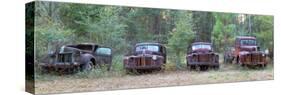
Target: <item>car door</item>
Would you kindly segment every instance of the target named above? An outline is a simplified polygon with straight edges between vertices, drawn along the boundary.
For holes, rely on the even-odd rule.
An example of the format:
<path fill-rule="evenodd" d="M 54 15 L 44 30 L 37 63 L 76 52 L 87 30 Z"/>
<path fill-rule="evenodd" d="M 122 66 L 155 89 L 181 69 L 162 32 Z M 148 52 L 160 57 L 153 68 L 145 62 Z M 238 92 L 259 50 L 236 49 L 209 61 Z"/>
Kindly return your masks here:
<path fill-rule="evenodd" d="M 111 64 L 112 60 L 112 52 L 111 48 L 105 47 L 99 47 L 95 50 L 94 55 L 96 59 L 97 64 Z"/>

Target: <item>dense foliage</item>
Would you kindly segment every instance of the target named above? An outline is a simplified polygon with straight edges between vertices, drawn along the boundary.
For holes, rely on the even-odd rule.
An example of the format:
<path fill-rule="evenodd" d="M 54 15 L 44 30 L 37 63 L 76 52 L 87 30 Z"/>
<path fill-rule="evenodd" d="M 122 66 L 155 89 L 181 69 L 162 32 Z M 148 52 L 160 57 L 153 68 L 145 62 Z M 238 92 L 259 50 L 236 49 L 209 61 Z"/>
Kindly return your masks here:
<path fill-rule="evenodd" d="M 223 53 L 224 48 L 231 46 L 236 36 L 245 35 L 257 36 L 261 49 L 266 49 L 273 50 L 273 16 L 250 15 L 246 14 L 203 12 L 197 11 L 197 12 L 182 10 L 156 9 L 150 8 L 125 7 L 117 6 L 111 6 L 91 5 L 67 3 L 47 2 L 43 2 L 37 1 L 36 6 L 35 22 L 36 52 L 36 56 L 40 61 L 49 51 L 53 50 L 62 44 L 66 44 L 83 43 L 88 42 L 101 44 L 112 48 L 115 56 L 121 56 L 129 52 L 134 45 L 139 42 L 158 42 L 167 46 L 169 57 L 173 59 L 172 61 L 179 64 L 184 62 L 183 58 L 179 57 L 184 57 L 190 44 L 195 41 L 204 41 L 213 43 L 216 51 Z"/>

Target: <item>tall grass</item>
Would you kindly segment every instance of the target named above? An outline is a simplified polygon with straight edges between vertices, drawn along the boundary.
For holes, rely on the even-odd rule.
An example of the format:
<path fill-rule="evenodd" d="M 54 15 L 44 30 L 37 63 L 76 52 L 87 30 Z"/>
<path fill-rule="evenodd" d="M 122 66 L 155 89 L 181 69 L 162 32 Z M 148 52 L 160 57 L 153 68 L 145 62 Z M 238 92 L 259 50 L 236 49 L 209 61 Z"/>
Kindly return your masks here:
<path fill-rule="evenodd" d="M 40 69 L 38 65 L 35 65 L 35 80 L 46 81 L 62 78 L 68 78 L 72 79 L 83 78 L 102 78 L 117 77 L 121 77 L 127 75 L 123 67 L 123 55 L 115 55 L 112 60 L 112 67 L 110 71 L 107 71 L 107 67 L 105 66 L 100 67 L 102 68 L 97 68 L 93 69 L 90 71 L 86 71 L 80 72 L 73 74 L 60 75 L 51 73 L 46 74 L 40 72 Z M 209 70 L 208 72 L 214 73 L 219 72 L 223 72 L 227 71 L 234 70 L 240 71 L 245 73 L 246 76 L 249 72 L 253 71 L 260 70 L 268 70 L 273 71 L 273 65 L 271 62 L 266 68 L 262 69 L 252 69 L 244 68 L 236 64 L 224 64 L 222 60 L 224 59 L 220 53 L 220 61 L 221 67 L 220 69 L 215 71 L 213 70 Z M 165 65 L 165 70 L 163 71 L 170 71 L 185 70 L 187 69 L 186 66 L 185 56 L 182 56 L 181 59 L 180 68 L 178 68 L 176 67 L 175 58 L 171 57 L 169 57 L 167 58 L 167 62 Z M 194 71 L 187 71 L 192 73 Z"/>
<path fill-rule="evenodd" d="M 110 71 L 108 71 L 106 66 L 104 65 L 103 65 L 99 68 L 94 68 L 90 71 L 84 71 L 72 74 L 66 74 L 62 75 L 51 73 L 42 73 L 40 68 L 37 64 L 35 67 L 35 80 L 43 80 L 43 81 L 47 80 L 52 80 L 63 77 L 64 78 L 76 78 L 74 79 L 81 78 L 102 78 L 109 77 L 124 76 L 125 74 L 123 67 L 123 56 L 121 55 L 117 55 L 113 57 L 112 62 L 112 66 Z"/>

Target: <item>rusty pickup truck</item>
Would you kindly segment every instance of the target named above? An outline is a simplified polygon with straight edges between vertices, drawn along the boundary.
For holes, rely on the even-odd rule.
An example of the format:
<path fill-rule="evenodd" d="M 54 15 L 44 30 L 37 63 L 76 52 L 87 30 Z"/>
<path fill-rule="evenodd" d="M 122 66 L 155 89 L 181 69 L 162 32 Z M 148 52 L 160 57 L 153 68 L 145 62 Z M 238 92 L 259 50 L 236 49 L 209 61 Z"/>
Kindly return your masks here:
<path fill-rule="evenodd" d="M 188 47 L 188 52 L 186 56 L 187 63 L 187 67 L 191 69 L 195 69 L 204 70 L 209 69 L 207 68 L 211 67 L 215 69 L 219 69 L 219 55 L 213 51 L 212 44 L 207 42 L 194 42 L 189 49 Z"/>
<path fill-rule="evenodd" d="M 234 50 L 233 50 L 229 52 L 226 51 L 225 56 L 224 56 L 226 60 L 225 62 L 238 64 L 242 66 L 247 66 L 247 67 L 251 66 L 266 67 L 266 66 L 268 62 L 266 60 L 266 54 L 260 50 L 259 46 L 257 44 L 256 38 L 252 36 L 240 36 L 236 37 L 234 45 Z"/>
<path fill-rule="evenodd" d="M 40 66 L 44 73 L 45 72 L 49 72 L 53 71 L 61 73 L 67 73 L 81 71 L 89 71 L 93 68 L 103 65 L 107 65 L 107 70 L 110 70 L 112 62 L 112 53 L 111 48 L 107 47 L 104 47 L 97 44 L 91 43 L 81 43 L 83 44 L 79 44 L 65 45 L 61 46 L 58 52 L 54 52 L 49 54 L 48 57 L 48 61 L 49 62 L 40 64 Z"/>
<path fill-rule="evenodd" d="M 125 69 L 127 72 L 131 72 L 134 70 L 153 70 L 151 69 L 162 70 L 160 69 L 164 68 L 164 64 L 166 63 L 166 50 L 165 46 L 159 43 L 139 43 L 135 45 L 132 53 L 125 56 L 124 56 L 123 60 L 123 64 Z"/>

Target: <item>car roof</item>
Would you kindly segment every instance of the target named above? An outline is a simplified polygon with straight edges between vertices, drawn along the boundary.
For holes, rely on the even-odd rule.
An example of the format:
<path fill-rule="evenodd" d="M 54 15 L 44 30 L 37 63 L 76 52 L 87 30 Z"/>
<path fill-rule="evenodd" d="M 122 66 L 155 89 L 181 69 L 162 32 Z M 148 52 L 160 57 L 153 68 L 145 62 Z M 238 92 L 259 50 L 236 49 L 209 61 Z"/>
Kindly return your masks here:
<path fill-rule="evenodd" d="M 77 44 L 68 44 L 64 46 L 71 46 L 84 45 L 89 45 L 96 46 L 98 44 L 92 43 L 81 43 Z"/>
<path fill-rule="evenodd" d="M 238 39 L 257 39 L 253 36 L 239 36 L 235 37 Z"/>
<path fill-rule="evenodd" d="M 203 44 L 207 44 L 211 45 L 211 43 L 209 42 L 196 42 L 192 43 L 192 45 Z"/>
<path fill-rule="evenodd" d="M 63 45 L 67 47 L 68 46 L 73 46 L 84 45 L 88 45 L 96 47 L 97 45 L 97 48 L 110 48 L 111 50 L 111 47 L 100 45 L 99 45 L 95 43 L 81 43 L 77 44 L 73 44 Z"/>
<path fill-rule="evenodd" d="M 163 44 L 152 42 L 145 42 L 141 43 L 137 43 L 136 46 L 143 45 L 154 45 L 163 46 Z"/>

